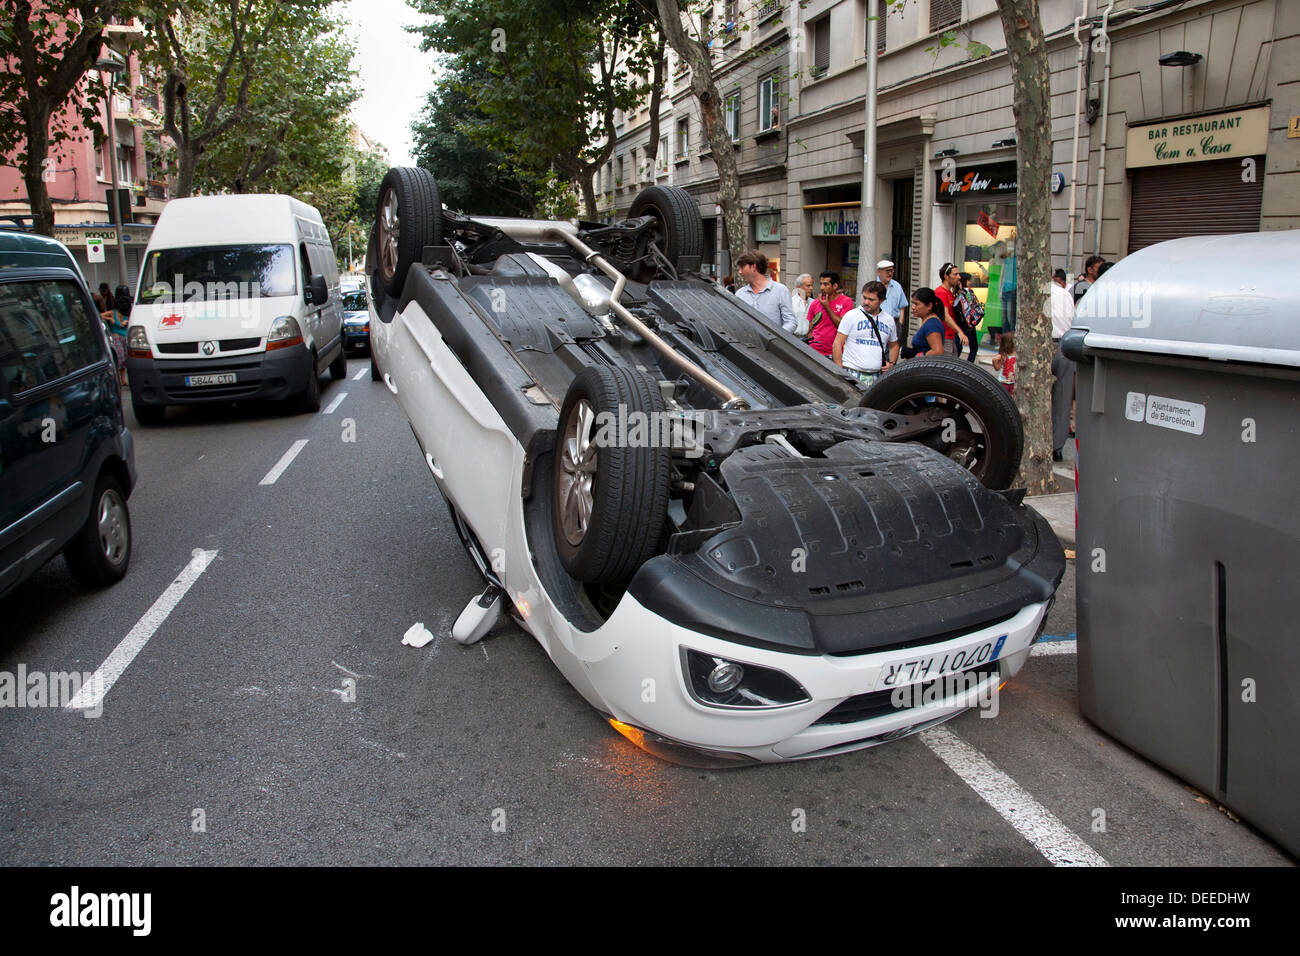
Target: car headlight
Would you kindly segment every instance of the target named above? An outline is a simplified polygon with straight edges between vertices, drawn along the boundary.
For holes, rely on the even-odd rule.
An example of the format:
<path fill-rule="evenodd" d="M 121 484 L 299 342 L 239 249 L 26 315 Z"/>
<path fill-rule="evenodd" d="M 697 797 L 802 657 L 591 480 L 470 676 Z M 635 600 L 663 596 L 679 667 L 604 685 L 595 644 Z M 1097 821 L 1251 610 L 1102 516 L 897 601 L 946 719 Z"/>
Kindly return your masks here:
<path fill-rule="evenodd" d="M 281 316 L 274 320 L 267 334 L 267 350 L 289 347 L 303 342 L 299 325 L 292 316 Z"/>
<path fill-rule="evenodd" d="M 151 351 L 145 328 L 139 325 L 131 325 L 128 330 L 127 340 L 128 356 L 133 357 L 151 357 Z"/>
<path fill-rule="evenodd" d="M 733 661 L 717 656 L 683 648 L 682 655 L 688 687 L 696 700 L 709 706 L 750 709 L 783 707 L 805 702 L 811 699 L 807 691 L 789 675 L 775 669 Z"/>

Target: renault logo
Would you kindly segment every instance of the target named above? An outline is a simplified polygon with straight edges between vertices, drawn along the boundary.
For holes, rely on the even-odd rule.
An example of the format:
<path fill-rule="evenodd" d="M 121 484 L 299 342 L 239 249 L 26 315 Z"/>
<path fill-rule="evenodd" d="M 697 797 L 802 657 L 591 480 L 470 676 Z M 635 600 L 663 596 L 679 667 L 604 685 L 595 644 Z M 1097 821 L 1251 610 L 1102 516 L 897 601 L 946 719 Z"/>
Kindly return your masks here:
<path fill-rule="evenodd" d="M 216 350 L 216 343 L 212 341 L 206 341 L 201 344 L 201 350 L 204 355 L 212 356 Z"/>

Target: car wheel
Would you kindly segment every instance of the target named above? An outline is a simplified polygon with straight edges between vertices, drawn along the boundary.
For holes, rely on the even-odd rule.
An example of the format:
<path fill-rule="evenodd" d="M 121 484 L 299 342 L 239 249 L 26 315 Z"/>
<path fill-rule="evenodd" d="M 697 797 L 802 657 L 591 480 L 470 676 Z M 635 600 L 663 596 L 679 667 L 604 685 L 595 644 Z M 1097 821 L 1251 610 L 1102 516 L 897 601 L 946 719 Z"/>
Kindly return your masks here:
<path fill-rule="evenodd" d="M 127 571 L 131 548 L 131 534 L 130 519 L 123 490 L 115 478 L 102 474 L 95 485 L 90 513 L 85 523 L 64 549 L 64 557 L 69 570 L 81 584 L 91 587 L 105 586 L 121 579 Z"/>
<path fill-rule="evenodd" d="M 309 371 L 308 384 L 299 397 L 299 407 L 300 411 L 309 413 L 318 412 L 321 406 L 321 392 L 319 374 L 314 353 L 311 359 L 311 366 Z"/>
<path fill-rule="evenodd" d="M 703 221 L 696 202 L 689 192 L 679 187 L 656 185 L 642 190 L 633 201 L 629 215 L 633 218 L 649 215 L 659 220 L 654 238 L 666 258 L 675 265 L 682 256 L 702 257 L 704 253 L 704 234 Z"/>
<path fill-rule="evenodd" d="M 552 515 L 558 554 L 570 575 L 583 582 L 619 586 L 629 581 L 637 569 L 660 549 L 668 508 L 671 450 L 654 440 L 666 406 L 655 382 L 640 372 L 621 367 L 591 366 L 580 372 L 570 385 L 561 408 L 554 461 Z M 607 424 L 620 422 L 620 406 L 626 410 L 627 435 L 611 435 Z M 632 445 L 626 439 L 639 433 L 648 439 Z M 637 419 L 655 427 L 636 429 Z"/>
<path fill-rule="evenodd" d="M 370 360 L 370 381 L 381 381 L 382 376 L 376 361 L 372 350 L 371 349 Z"/>
<path fill-rule="evenodd" d="M 328 369 L 332 380 L 342 380 L 347 374 L 347 351 L 345 346 L 341 346 L 338 354 Z"/>
<path fill-rule="evenodd" d="M 156 427 L 164 424 L 166 413 L 166 406 L 143 404 L 132 398 L 132 411 L 138 423 L 143 427 Z"/>
<path fill-rule="evenodd" d="M 377 271 L 381 286 L 387 294 L 400 297 L 410 265 L 420 261 L 425 246 L 440 244 L 442 229 L 441 205 L 436 181 L 432 173 L 416 167 L 397 167 L 389 170 L 381 184 L 376 212 Z"/>
<path fill-rule="evenodd" d="M 1018 475 L 1023 446 L 1023 425 L 1017 406 L 1002 386 L 988 374 L 965 361 L 936 357 L 910 359 L 882 376 L 862 397 L 859 406 L 901 414 L 917 414 L 942 409 L 945 420 L 951 416 L 953 425 L 922 441 L 968 469 L 987 487 L 997 490 L 1008 488 Z"/>

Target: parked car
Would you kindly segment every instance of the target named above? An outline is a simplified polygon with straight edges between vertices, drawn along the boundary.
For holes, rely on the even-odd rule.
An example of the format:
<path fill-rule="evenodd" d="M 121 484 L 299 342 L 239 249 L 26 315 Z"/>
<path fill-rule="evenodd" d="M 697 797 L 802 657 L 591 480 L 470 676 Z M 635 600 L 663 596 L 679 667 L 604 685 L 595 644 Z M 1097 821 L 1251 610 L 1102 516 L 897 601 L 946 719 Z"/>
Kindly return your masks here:
<path fill-rule="evenodd" d="M 231 195 L 177 199 L 167 203 L 151 237 L 142 268 L 128 335 L 127 364 L 134 416 L 145 427 L 163 423 L 167 405 L 252 399 L 294 400 L 302 411 L 317 411 L 320 406 L 320 376 L 327 367 L 333 379 L 345 377 L 346 369 L 337 262 L 326 228 L 317 209 L 286 195 Z"/>
<path fill-rule="evenodd" d="M 504 606 L 535 637 L 570 683 L 627 738 L 668 760 L 705 765 L 812 758 L 880 744 L 947 720 L 996 690 L 1022 667 L 1042 630 L 1066 561 L 1052 529 L 1008 488 L 1017 473 L 1024 438 L 1016 406 L 985 370 L 952 359 L 915 359 L 884 375 L 869 389 L 700 275 L 704 230 L 695 199 L 680 188 L 650 186 L 633 201 L 630 218 L 611 224 L 466 216 L 443 208 L 430 172 L 391 169 L 383 181 L 368 250 L 373 368 L 404 411 L 460 537 L 487 584 L 456 621 L 452 635 L 466 644 L 482 637 Z"/>
<path fill-rule="evenodd" d="M 136 482 L 133 439 L 125 424 L 118 378 L 102 323 L 82 274 L 65 246 L 51 238 L 0 229 L 0 596 L 10 591 L 61 551 L 73 576 L 86 585 L 101 586 L 117 581 L 127 573 L 131 549 L 131 527 L 127 501 Z"/>
<path fill-rule="evenodd" d="M 350 351 L 364 348 L 369 350 L 369 310 L 364 290 L 359 289 L 354 291 L 342 291 L 341 298 L 344 320 L 345 348 Z"/>

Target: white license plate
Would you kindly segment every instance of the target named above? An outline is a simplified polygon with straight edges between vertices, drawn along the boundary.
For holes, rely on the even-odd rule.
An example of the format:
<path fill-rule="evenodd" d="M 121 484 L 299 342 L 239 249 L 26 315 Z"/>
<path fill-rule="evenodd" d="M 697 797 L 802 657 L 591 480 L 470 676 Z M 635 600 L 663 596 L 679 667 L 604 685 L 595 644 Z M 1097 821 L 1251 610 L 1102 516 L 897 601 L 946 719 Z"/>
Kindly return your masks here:
<path fill-rule="evenodd" d="M 185 382 L 188 387 L 235 384 L 238 376 L 234 373 L 220 373 L 218 374 L 208 374 L 187 376 Z"/>
<path fill-rule="evenodd" d="M 951 674 L 996 661 L 1007 640 L 1007 634 L 965 648 L 889 662 L 882 667 L 873 690 L 879 691 L 935 679 Z"/>

